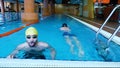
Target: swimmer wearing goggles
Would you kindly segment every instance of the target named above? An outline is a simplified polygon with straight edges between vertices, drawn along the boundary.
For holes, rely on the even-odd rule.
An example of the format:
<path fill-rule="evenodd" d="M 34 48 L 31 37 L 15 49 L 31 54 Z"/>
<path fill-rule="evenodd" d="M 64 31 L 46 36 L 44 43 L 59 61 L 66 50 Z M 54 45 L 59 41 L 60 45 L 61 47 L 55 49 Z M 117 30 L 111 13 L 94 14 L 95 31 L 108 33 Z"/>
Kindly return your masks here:
<path fill-rule="evenodd" d="M 46 50 L 47 49 L 51 50 L 50 51 L 51 59 L 55 59 L 56 52 L 54 48 L 47 43 L 45 42 L 38 42 L 38 31 L 33 27 L 29 27 L 25 32 L 25 34 L 26 42 L 23 43 L 19 45 L 18 46 L 7 58 L 11 58 L 12 59 L 17 56 L 15 55 L 19 53 L 19 51 L 23 50 L 28 54 L 24 54 L 27 55 L 27 59 L 30 59 L 34 57 L 36 60 L 36 58 L 39 59 L 45 59 L 45 58 L 43 55 L 42 58 L 40 58 L 42 57 L 37 55 L 42 55 L 42 52 Z"/>

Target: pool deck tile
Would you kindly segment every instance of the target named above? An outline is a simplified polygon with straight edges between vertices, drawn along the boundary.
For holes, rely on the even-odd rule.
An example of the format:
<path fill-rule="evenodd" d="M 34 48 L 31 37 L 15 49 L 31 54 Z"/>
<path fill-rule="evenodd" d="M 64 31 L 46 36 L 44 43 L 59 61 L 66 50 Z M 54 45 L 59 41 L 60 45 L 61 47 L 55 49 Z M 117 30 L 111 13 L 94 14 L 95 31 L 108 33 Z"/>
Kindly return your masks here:
<path fill-rule="evenodd" d="M 82 20 L 90 24 L 99 28 L 100 28 L 102 24 L 103 24 L 105 20 L 101 19 L 92 19 L 78 16 L 73 16 L 76 17 L 78 19 Z M 117 29 L 120 24 L 120 23 L 119 23 L 116 21 L 117 22 L 113 21 L 108 21 L 108 24 L 107 22 L 103 29 L 104 30 L 113 34 L 116 29 Z M 119 38 L 120 36 L 120 29 L 119 32 L 116 34 Z"/>

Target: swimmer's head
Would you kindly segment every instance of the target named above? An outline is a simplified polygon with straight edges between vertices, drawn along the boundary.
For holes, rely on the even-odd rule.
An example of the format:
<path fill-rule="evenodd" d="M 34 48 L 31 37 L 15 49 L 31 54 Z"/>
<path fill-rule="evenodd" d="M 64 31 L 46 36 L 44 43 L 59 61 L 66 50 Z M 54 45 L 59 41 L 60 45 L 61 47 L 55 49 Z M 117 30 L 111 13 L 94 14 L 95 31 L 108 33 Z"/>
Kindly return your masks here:
<path fill-rule="evenodd" d="M 66 23 L 64 23 L 63 22 L 62 27 L 68 27 Z"/>
<path fill-rule="evenodd" d="M 38 31 L 33 27 L 29 27 L 26 31 L 25 33 L 26 37 L 26 41 L 30 47 L 33 47 L 37 45 L 37 41 L 38 41 L 37 37 L 38 35 Z"/>
<path fill-rule="evenodd" d="M 28 35 L 38 35 L 38 31 L 33 27 L 29 27 L 26 31 L 25 33 L 26 37 Z"/>

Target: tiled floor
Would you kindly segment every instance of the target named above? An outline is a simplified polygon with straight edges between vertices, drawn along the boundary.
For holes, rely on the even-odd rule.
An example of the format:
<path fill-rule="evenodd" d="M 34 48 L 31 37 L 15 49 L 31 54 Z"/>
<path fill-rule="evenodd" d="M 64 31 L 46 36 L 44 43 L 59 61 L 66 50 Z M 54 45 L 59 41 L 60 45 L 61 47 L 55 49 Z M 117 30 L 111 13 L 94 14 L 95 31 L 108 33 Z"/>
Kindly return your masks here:
<path fill-rule="evenodd" d="M 77 16 L 73 16 L 84 21 L 95 26 L 99 27 L 100 28 L 102 24 L 103 24 L 105 20 L 99 19 L 91 19 Z M 111 33 L 112 33 L 117 29 L 120 24 L 116 21 L 108 21 L 104 27 L 103 29 Z M 117 36 L 119 36 L 120 38 L 120 29 L 119 32 L 118 31 Z"/>

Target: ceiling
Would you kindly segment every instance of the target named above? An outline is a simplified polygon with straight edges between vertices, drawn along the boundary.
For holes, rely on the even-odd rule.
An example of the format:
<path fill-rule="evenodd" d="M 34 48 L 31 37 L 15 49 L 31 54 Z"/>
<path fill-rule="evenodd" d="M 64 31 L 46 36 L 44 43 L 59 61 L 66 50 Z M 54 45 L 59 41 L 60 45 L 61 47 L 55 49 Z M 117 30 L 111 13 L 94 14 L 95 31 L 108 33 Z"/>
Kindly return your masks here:
<path fill-rule="evenodd" d="M 81 0 L 55 0 L 55 3 L 59 4 L 64 3 L 77 4 L 79 4 Z M 12 2 L 16 2 L 16 0 L 3 0 L 5 1 Z M 35 2 L 39 2 L 37 3 L 44 1 L 42 0 L 35 0 Z M 24 0 L 17 0 L 20 2 L 24 2 Z"/>
<path fill-rule="evenodd" d="M 56 5 L 57 4 L 62 4 L 60 3 L 65 4 L 81 4 L 79 3 L 85 0 L 55 0 Z M 110 4 L 115 4 L 116 5 L 118 1 L 119 0 L 110 0 Z M 16 0 L 15 0 L 5 0 L 3 1 L 16 2 Z M 34 1 L 38 3 L 44 1 L 42 0 L 36 0 Z M 24 0 L 17 0 L 20 2 L 24 2 Z"/>

